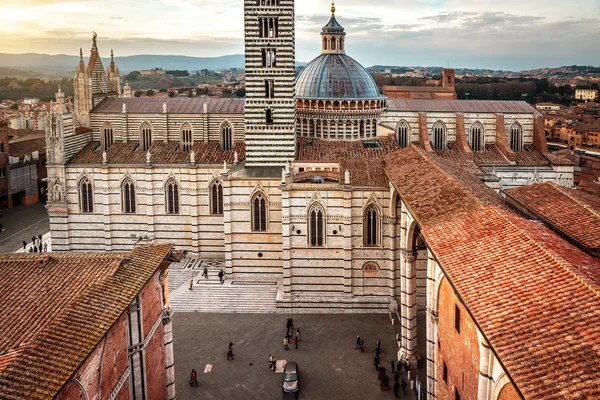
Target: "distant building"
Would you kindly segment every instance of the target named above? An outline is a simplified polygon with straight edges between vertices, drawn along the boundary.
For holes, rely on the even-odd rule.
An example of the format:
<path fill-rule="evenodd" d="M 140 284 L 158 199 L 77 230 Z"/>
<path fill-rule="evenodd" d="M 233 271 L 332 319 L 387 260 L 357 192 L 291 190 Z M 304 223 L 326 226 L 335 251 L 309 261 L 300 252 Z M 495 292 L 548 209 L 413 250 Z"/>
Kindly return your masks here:
<path fill-rule="evenodd" d="M 596 100 L 598 96 L 598 90 L 588 89 L 576 89 L 575 93 L 575 97 L 577 100 L 592 101 Z"/>
<path fill-rule="evenodd" d="M 550 85 L 558 87 L 563 86 L 569 85 L 570 83 L 569 79 L 563 78 L 559 78 L 556 77 L 548 79 Z"/>
<path fill-rule="evenodd" d="M 456 100 L 457 96 L 455 88 L 455 78 L 454 69 L 444 69 L 442 75 L 441 86 L 383 86 L 383 94 L 391 99 L 437 99 Z"/>
<path fill-rule="evenodd" d="M 0 283 L 5 291 L 0 299 L 0 304 L 5 312 L 0 317 L 0 396 L 5 399 L 175 399 L 175 394 L 171 315 L 168 302 L 167 285 L 167 269 L 172 261 L 178 261 L 182 255 L 174 251 L 171 244 L 137 246 L 131 253 L 0 253 Z"/>
<path fill-rule="evenodd" d="M 145 76 L 159 76 L 166 75 L 166 74 L 165 70 L 156 68 L 157 69 L 146 70 L 142 70 L 140 71 L 140 75 Z"/>
<path fill-rule="evenodd" d="M 560 104 L 548 103 L 540 103 L 535 105 L 535 108 L 540 111 L 557 111 L 561 110 L 562 106 Z"/>

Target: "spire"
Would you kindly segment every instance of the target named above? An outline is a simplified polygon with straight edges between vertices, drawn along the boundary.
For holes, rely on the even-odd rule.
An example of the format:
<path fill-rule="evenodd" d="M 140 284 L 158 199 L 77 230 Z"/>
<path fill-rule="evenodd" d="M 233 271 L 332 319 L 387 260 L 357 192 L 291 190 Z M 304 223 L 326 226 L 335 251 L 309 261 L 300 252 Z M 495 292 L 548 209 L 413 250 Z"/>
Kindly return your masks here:
<path fill-rule="evenodd" d="M 331 18 L 327 25 L 324 26 L 321 33 L 322 39 L 322 54 L 345 54 L 345 36 L 346 34 L 344 29 L 337 21 L 335 15 L 336 8 L 334 3 L 332 0 L 331 11 Z"/>
<path fill-rule="evenodd" d="M 333 17 L 336 10 L 335 6 L 334 1 L 332 1 L 331 11 L 332 13 L 332 15 Z"/>
<path fill-rule="evenodd" d="M 114 56 L 113 49 L 111 49 L 111 62 L 115 63 L 114 62 Z"/>
<path fill-rule="evenodd" d="M 83 59 L 83 52 L 81 47 L 80 49 L 80 59 L 78 68 L 78 72 L 83 73 L 85 72 L 85 65 Z"/>

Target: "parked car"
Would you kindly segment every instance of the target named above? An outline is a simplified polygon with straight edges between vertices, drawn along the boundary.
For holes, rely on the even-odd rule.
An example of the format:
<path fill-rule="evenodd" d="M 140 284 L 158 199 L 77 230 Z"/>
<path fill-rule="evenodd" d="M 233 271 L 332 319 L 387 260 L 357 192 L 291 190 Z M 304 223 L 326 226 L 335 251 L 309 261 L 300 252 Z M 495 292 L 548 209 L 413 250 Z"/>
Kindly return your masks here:
<path fill-rule="evenodd" d="M 283 392 L 289 393 L 298 392 L 299 388 L 298 383 L 299 376 L 298 371 L 298 367 L 296 362 L 291 361 L 286 363 L 284 370 L 283 379 Z"/>

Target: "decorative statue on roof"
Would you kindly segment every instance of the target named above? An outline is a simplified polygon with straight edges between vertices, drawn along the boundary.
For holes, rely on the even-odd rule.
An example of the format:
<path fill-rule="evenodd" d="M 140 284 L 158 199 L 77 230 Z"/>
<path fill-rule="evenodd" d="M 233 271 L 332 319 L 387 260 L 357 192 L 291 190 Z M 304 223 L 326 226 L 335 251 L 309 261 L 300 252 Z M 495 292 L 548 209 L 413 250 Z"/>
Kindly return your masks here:
<path fill-rule="evenodd" d="M 96 46 L 97 46 L 97 34 L 94 30 L 93 35 L 93 45 Z"/>
<path fill-rule="evenodd" d="M 146 154 L 146 161 L 149 165 L 151 162 L 151 154 L 149 150 L 148 150 Z"/>
<path fill-rule="evenodd" d="M 344 175 L 345 185 L 349 186 L 351 182 L 350 181 L 350 172 L 347 168 Z"/>

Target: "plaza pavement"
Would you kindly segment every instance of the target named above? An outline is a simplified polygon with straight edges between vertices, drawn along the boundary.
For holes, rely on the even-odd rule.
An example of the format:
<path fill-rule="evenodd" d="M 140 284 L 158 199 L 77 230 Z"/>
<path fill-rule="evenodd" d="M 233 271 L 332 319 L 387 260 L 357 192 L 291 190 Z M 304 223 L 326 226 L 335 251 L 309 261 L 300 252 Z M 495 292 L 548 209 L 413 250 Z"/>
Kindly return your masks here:
<path fill-rule="evenodd" d="M 393 391 L 381 392 L 373 363 L 375 342 L 378 337 L 382 343 L 382 354 L 380 358 L 387 368 L 387 373 L 393 386 L 393 376 L 389 365 L 391 360 L 396 358 L 395 331 L 388 314 L 308 314 L 293 315 L 294 326 L 301 329 L 299 348 L 294 350 L 293 342 L 287 352 L 282 348 L 288 314 L 253 314 L 175 313 L 173 317 L 174 347 L 177 398 L 181 400 L 196 399 L 263 399 L 282 399 L 282 374 L 272 372 L 268 366 L 269 355 L 274 354 L 278 360 L 297 361 L 300 374 L 300 398 L 317 400 L 352 399 L 394 399 Z M 189 378 L 193 367 L 198 373 L 199 387 L 189 387 Z M 357 333 L 365 340 L 365 353 L 354 349 Z M 226 360 L 229 340 L 234 343 L 235 360 Z M 408 395 L 403 395 L 400 389 L 400 399 L 414 399 L 414 395 L 407 389 Z M 206 364 L 212 365 L 212 372 L 204 373 Z"/>
<path fill-rule="evenodd" d="M 23 247 L 21 242 L 25 239 L 30 247 L 32 236 L 43 235 L 49 233 L 49 221 L 47 211 L 43 203 L 38 203 L 28 206 L 18 206 L 14 208 L 2 210 L 3 215 L 0 219 L 0 224 L 3 224 L 4 232 L 0 232 L 0 252 L 14 252 Z"/>

